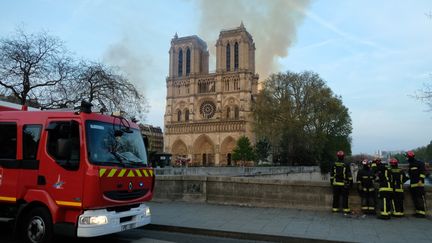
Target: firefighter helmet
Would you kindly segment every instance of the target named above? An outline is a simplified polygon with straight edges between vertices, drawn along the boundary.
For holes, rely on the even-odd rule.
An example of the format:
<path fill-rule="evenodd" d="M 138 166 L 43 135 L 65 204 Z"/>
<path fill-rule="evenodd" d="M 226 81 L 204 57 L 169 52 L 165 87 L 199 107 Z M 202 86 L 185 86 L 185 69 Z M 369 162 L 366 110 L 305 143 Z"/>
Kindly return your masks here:
<path fill-rule="evenodd" d="M 391 160 L 390 158 L 390 165 L 395 166 L 399 165 L 398 164 L 398 160 L 396 158 L 392 158 Z"/>
<path fill-rule="evenodd" d="M 414 158 L 415 156 L 414 152 L 413 151 L 409 151 L 406 153 L 406 157 L 410 158 Z"/>
<path fill-rule="evenodd" d="M 338 151 L 336 155 L 337 155 L 338 158 L 344 158 L 344 153 L 341 149 L 340 151 Z"/>

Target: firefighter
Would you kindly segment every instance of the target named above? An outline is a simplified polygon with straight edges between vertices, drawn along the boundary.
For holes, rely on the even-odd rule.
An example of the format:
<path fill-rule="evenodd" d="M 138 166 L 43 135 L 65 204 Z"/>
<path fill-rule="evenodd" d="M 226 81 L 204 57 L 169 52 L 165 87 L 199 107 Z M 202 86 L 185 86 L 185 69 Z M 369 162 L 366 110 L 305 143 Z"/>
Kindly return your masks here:
<path fill-rule="evenodd" d="M 331 172 L 331 176 L 330 181 L 333 188 L 333 205 L 332 212 L 339 212 L 339 207 L 340 199 L 342 199 L 342 207 L 345 214 L 350 214 L 350 209 L 348 206 L 348 202 L 349 190 L 352 185 L 352 177 L 351 173 L 350 166 L 344 162 L 344 151 L 338 151 L 336 155 L 337 155 L 337 161 L 333 164 Z"/>
<path fill-rule="evenodd" d="M 426 174 L 425 167 L 424 163 L 415 159 L 415 153 L 409 150 L 406 154 L 407 159 L 409 163 L 409 168 L 410 190 L 411 194 L 414 204 L 416 210 L 415 216 L 422 217 L 426 217 L 426 212 L 424 182 Z"/>
<path fill-rule="evenodd" d="M 404 191 L 403 186 L 404 184 L 408 179 L 405 172 L 402 169 L 398 168 L 398 161 L 395 157 L 390 160 L 391 172 L 391 178 L 393 190 L 393 196 L 392 200 L 393 212 L 392 211 L 393 216 L 395 216 L 399 217 L 404 216 L 404 204 L 403 206 L 404 199 Z"/>
<path fill-rule="evenodd" d="M 370 167 L 368 160 L 367 161 L 366 159 L 362 161 L 362 168 L 357 174 L 358 191 L 361 198 L 361 208 L 363 213 L 368 214 L 374 214 L 375 212 L 375 192 L 374 183 L 375 177 L 374 173 Z"/>
<path fill-rule="evenodd" d="M 391 213 L 391 202 L 393 189 L 391 185 L 391 177 L 389 168 L 387 166 L 387 162 L 385 161 L 381 161 L 381 159 L 377 159 L 376 161 L 377 165 L 377 170 L 378 188 L 378 206 L 379 210 L 378 217 L 382 219 L 390 219 Z"/>

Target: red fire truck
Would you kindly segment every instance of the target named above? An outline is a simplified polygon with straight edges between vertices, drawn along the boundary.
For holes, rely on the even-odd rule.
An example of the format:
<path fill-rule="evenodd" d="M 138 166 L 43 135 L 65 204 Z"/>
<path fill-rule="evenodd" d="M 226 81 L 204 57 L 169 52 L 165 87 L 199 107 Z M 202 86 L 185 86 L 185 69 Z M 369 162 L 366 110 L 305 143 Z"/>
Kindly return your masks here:
<path fill-rule="evenodd" d="M 119 116 L 110 116 L 91 112 L 91 105 L 83 102 L 79 111 L 32 111 L 12 109 L 3 105 L 0 110 L 0 221 L 12 223 L 17 236 L 23 238 L 25 242 L 40 243 L 50 242 L 55 234 L 65 234 L 80 237 L 90 237 L 108 234 L 139 227 L 150 223 L 150 209 L 143 202 L 151 200 L 154 186 L 154 172 L 147 162 L 147 154 L 145 144 L 137 125 Z"/>

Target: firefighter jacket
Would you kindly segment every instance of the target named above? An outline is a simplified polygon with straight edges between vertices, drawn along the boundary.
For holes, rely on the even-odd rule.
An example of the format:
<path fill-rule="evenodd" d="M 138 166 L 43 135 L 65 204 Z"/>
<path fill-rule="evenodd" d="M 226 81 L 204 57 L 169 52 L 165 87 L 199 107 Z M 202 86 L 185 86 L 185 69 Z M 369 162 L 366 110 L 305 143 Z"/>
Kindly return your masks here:
<path fill-rule="evenodd" d="M 376 190 L 374 188 L 375 175 L 374 172 L 370 167 L 364 166 L 357 174 L 358 190 L 361 192 L 368 192 Z"/>
<path fill-rule="evenodd" d="M 387 191 L 391 192 L 393 191 L 391 178 L 391 174 L 390 169 L 383 164 L 379 164 L 377 167 L 377 171 L 379 187 L 379 192 Z"/>
<path fill-rule="evenodd" d="M 396 167 L 392 167 L 390 171 L 391 171 L 391 176 L 392 186 L 394 190 L 394 192 L 402 192 L 404 191 L 403 186 L 404 184 L 408 179 L 405 172 L 401 169 Z"/>
<path fill-rule="evenodd" d="M 408 160 L 409 164 L 409 172 L 410 186 L 411 188 L 416 187 L 424 187 L 424 183 L 426 175 L 425 167 L 424 163 L 413 158 L 413 159 Z"/>
<path fill-rule="evenodd" d="M 351 185 L 352 183 L 352 176 L 350 168 L 350 166 L 342 161 L 338 161 L 333 164 L 331 172 L 331 178 L 330 178 L 332 187 L 333 186 L 338 186 L 347 187 Z"/>

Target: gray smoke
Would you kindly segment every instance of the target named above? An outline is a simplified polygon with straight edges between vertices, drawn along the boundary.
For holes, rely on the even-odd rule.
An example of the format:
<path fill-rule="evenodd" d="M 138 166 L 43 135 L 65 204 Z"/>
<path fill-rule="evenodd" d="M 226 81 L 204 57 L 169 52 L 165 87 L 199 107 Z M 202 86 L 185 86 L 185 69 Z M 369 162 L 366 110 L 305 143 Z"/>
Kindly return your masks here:
<path fill-rule="evenodd" d="M 199 4 L 201 13 L 201 21 L 199 27 L 199 34 L 208 44 L 213 58 L 215 50 L 214 45 L 218 37 L 218 31 L 222 29 L 226 29 L 238 27 L 242 20 L 249 33 L 253 36 L 256 46 L 256 68 L 261 80 L 264 80 L 271 73 L 279 70 L 277 63 L 278 59 L 288 55 L 288 48 L 295 42 L 297 28 L 304 18 L 304 11 L 309 5 L 310 0 L 240 0 L 236 1 L 230 0 L 202 0 L 196 2 Z"/>
<path fill-rule="evenodd" d="M 124 36 L 120 41 L 116 43 L 111 45 L 106 51 L 103 58 L 103 61 L 109 64 L 120 68 L 120 71 L 124 72 L 128 78 L 128 80 L 132 83 L 143 92 L 145 87 L 144 87 L 146 76 L 146 72 L 150 64 L 149 59 L 145 58 L 144 59 L 145 55 L 139 52 L 140 49 L 136 47 L 135 42 L 126 36 Z"/>

